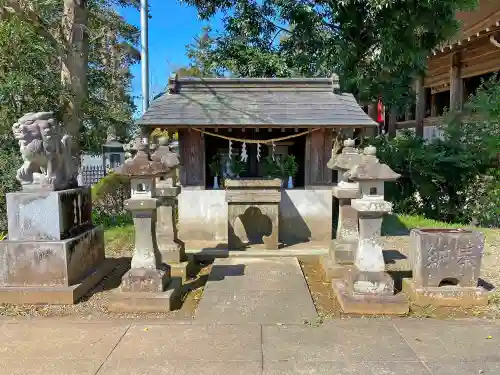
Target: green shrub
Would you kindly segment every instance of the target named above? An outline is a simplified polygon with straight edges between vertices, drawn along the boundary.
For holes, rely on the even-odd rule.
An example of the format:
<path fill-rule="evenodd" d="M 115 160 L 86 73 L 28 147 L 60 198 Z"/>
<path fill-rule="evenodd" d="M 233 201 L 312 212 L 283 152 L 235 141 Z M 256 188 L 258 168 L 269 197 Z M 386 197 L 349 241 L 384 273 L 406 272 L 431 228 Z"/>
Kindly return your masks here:
<path fill-rule="evenodd" d="M 107 226 L 112 225 L 119 225 L 119 223 L 126 223 L 130 222 L 130 216 L 124 207 L 124 201 L 130 197 L 130 186 L 129 179 L 124 176 L 112 173 L 104 177 L 95 185 L 92 188 L 93 219 L 96 224 L 102 224 Z"/>
<path fill-rule="evenodd" d="M 497 169 L 491 169 L 484 175 L 478 176 L 475 183 L 471 184 L 467 193 L 467 196 L 469 200 L 468 209 L 470 210 L 474 223 L 482 227 L 489 227 L 500 228 L 500 171 Z"/>
<path fill-rule="evenodd" d="M 396 183 L 387 184 L 386 198 L 394 203 L 395 212 L 404 214 L 421 215 L 434 220 L 467 224 L 473 222 L 482 226 L 500 227 L 500 174 L 498 166 L 500 143 L 500 84 L 494 76 L 473 95 L 460 114 L 452 113 L 448 114 L 442 127 L 444 134 L 443 139 L 435 139 L 426 142 L 411 132 L 403 132 L 400 136 L 389 140 L 384 137 L 364 140 L 365 144 L 370 143 L 377 147 L 377 157 L 385 163 L 402 176 Z"/>
<path fill-rule="evenodd" d="M 14 141 L 10 137 L 0 137 L 0 141 L 2 145 L 0 148 L 0 232 L 7 232 L 7 217 L 6 198 L 5 200 L 6 193 L 19 190 L 20 186 L 15 176 L 17 170 L 21 165 L 22 163 L 18 148 Z"/>

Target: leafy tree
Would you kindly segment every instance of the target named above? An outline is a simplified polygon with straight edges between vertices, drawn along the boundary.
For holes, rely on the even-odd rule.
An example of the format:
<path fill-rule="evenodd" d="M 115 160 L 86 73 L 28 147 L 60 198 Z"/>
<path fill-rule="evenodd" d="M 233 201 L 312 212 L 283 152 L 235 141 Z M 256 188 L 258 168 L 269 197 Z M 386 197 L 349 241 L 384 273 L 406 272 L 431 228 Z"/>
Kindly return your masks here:
<path fill-rule="evenodd" d="M 67 57 L 63 52 L 67 41 L 60 33 L 64 10 L 68 11 L 69 1 L 47 0 L 43 1 L 13 0 L 0 0 L 0 231 L 6 230 L 5 194 L 17 188 L 15 173 L 20 164 L 18 147 L 12 136 L 11 125 L 25 113 L 43 110 L 56 112 L 68 132 L 74 136 L 84 150 L 98 152 L 106 137 L 107 129 L 114 126 L 118 136 L 123 139 L 131 129 L 134 107 L 130 93 L 131 74 L 129 68 L 139 58 L 135 47 L 138 43 L 138 29 L 130 25 L 117 14 L 112 6 L 121 4 L 138 6 L 137 1 L 92 0 L 88 2 L 89 17 L 86 26 L 73 20 L 74 34 L 89 33 L 88 59 L 83 76 L 72 77 L 70 81 L 60 77 L 69 72 L 60 67 Z M 69 110 L 79 113 L 77 129 L 74 122 L 67 123 Z M 85 88 L 83 103 L 78 101 L 74 90 Z M 72 79 L 79 82 L 77 86 L 73 86 Z M 75 6 L 85 2 L 73 1 Z"/>
<path fill-rule="evenodd" d="M 243 0 L 187 0 L 183 2 L 197 7 L 202 19 L 208 19 L 218 12 L 224 13 L 224 29 L 214 40 L 209 52 L 212 65 L 238 76 L 269 77 L 285 77 L 296 75 L 309 77 L 329 75 L 334 72 L 339 74 L 344 90 L 352 92 L 361 100 L 373 100 L 381 93 L 389 106 L 403 107 L 412 99 L 408 89 L 416 75 L 424 71 L 427 55 L 432 48 L 454 35 L 458 26 L 454 16 L 457 10 L 469 9 L 477 4 L 477 0 L 322 0 L 310 1 L 276 0 L 253 1 Z"/>
<path fill-rule="evenodd" d="M 212 77 L 223 76 L 216 62 L 211 59 L 213 51 L 214 40 L 211 35 L 212 30 L 210 26 L 204 26 L 200 35 L 194 38 L 194 42 L 186 46 L 187 56 L 191 61 L 190 67 L 192 71 L 181 72 L 181 74 L 188 73 L 195 77 Z"/>
<path fill-rule="evenodd" d="M 48 69 L 59 78 L 51 81 L 60 81 L 61 86 L 58 97 L 57 108 L 66 130 L 74 139 L 81 139 L 80 135 L 88 130 L 86 114 L 91 113 L 88 97 L 88 89 L 92 79 L 97 77 L 102 65 L 92 58 L 95 52 L 94 46 L 100 42 L 107 34 L 105 30 L 115 30 L 118 41 L 127 43 L 131 42 L 136 43 L 137 35 L 134 35 L 133 28 L 123 20 L 116 16 L 113 10 L 113 6 L 131 6 L 139 8 L 139 0 L 48 0 L 44 1 L 26 0 L 0 0 L 0 13 L 4 19 L 11 18 L 17 18 L 27 28 L 31 28 L 45 43 L 38 53 L 47 54 L 54 59 L 52 65 L 39 67 L 43 69 Z M 76 144 L 74 148 L 75 153 L 79 152 L 80 145 Z M 90 93 L 94 93 L 94 88 L 99 92 L 99 87 L 91 87 Z M 99 102 L 101 97 L 94 97 Z"/>

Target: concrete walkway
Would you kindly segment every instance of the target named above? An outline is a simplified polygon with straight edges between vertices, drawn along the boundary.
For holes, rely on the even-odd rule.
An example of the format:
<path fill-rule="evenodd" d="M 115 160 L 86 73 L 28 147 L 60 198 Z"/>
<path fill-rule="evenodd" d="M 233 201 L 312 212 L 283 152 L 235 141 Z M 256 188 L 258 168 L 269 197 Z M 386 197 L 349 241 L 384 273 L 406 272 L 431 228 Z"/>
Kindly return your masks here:
<path fill-rule="evenodd" d="M 195 321 L 202 323 L 219 323 L 230 324 L 253 323 L 259 324 L 316 322 L 317 314 L 307 284 L 297 259 L 298 258 L 236 258 L 216 259 L 204 290 L 202 298 L 196 312 Z"/>
<path fill-rule="evenodd" d="M 317 327 L 302 324 L 266 325 L 251 324 L 227 325 L 187 323 L 183 324 L 130 324 L 118 321 L 104 322 L 90 322 L 47 319 L 33 319 L 16 321 L 0 320 L 0 373 L 4 375 L 20 374 L 33 375 L 67 375 L 74 374 L 103 375 L 222 374 L 321 374 L 344 375 L 496 375 L 500 374 L 500 326 L 497 322 L 473 321 L 447 321 L 400 319 L 391 320 L 359 319 L 334 320 Z"/>

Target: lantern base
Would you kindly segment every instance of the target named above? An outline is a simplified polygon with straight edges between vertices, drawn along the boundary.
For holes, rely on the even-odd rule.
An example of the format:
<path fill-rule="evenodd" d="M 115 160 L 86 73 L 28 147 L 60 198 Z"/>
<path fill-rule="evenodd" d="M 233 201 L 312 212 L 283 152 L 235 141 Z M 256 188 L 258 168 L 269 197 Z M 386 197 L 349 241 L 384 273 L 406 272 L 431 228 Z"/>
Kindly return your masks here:
<path fill-rule="evenodd" d="M 464 308 L 476 306 L 486 306 L 488 303 L 488 292 L 484 289 L 480 287 L 463 287 L 454 285 L 437 287 L 419 287 L 414 283 L 412 279 L 403 279 L 402 284 L 402 289 L 410 298 L 413 303 L 418 306 L 425 306 L 430 305 L 434 307 L 462 307 Z"/>
<path fill-rule="evenodd" d="M 360 271 L 356 269 L 350 272 L 345 280 L 334 280 L 331 285 L 343 312 L 348 314 L 369 315 L 406 315 L 409 310 L 409 303 L 407 297 L 402 293 L 394 294 L 394 283 L 391 276 L 384 272 L 372 272 Z"/>
<path fill-rule="evenodd" d="M 159 292 L 131 292 L 117 291 L 110 299 L 108 306 L 108 311 L 112 312 L 131 313 L 166 313 L 179 308 L 182 294 L 182 282 L 180 278 L 173 278 L 167 286 L 165 291 Z"/>

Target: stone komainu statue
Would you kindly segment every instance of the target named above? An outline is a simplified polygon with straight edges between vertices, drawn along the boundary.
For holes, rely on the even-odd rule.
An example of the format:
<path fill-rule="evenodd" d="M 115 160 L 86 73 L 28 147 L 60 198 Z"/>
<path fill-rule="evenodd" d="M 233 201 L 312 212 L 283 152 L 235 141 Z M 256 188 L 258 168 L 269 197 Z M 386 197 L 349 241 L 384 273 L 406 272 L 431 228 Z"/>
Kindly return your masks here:
<path fill-rule="evenodd" d="M 60 127 L 52 112 L 40 112 L 36 113 L 29 113 L 20 118 L 13 126 L 12 130 L 15 138 L 19 143 L 23 164 L 17 171 L 17 178 L 25 188 L 45 188 L 55 190 L 70 188 L 77 186 L 77 178 L 78 172 L 76 160 L 71 153 L 71 137 L 67 135 L 62 136 Z"/>

